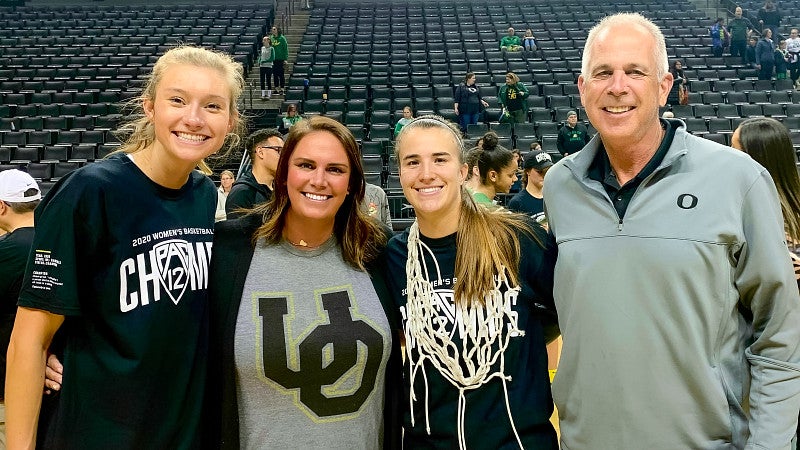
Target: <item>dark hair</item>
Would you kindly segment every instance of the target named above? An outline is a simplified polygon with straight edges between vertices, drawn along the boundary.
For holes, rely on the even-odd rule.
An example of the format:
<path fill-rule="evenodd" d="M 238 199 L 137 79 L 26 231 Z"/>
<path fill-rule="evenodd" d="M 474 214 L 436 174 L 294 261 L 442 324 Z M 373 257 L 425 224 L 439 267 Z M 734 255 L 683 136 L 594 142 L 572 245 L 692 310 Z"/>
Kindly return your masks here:
<path fill-rule="evenodd" d="M 41 200 L 35 200 L 27 202 L 5 202 L 14 213 L 19 214 L 23 214 L 33 212 L 39 204 Z M 41 192 L 35 188 L 29 188 L 24 193 L 24 197 L 32 197 Z"/>
<path fill-rule="evenodd" d="M 790 238 L 796 242 L 800 242 L 800 176 L 797 170 L 794 148 L 787 128 L 775 119 L 763 117 L 745 119 L 739 126 L 739 139 L 743 151 L 750 155 L 753 159 L 766 168 L 772 177 L 778 192 L 785 223 L 786 231 Z"/>
<path fill-rule="evenodd" d="M 513 161 L 513 153 L 509 150 L 499 145 L 499 138 L 495 133 L 489 132 L 484 135 L 482 145 L 478 150 L 476 164 L 479 169 L 481 184 L 487 184 L 487 178 L 490 171 L 499 172 Z"/>
<path fill-rule="evenodd" d="M 471 78 L 475 77 L 475 73 L 473 72 L 467 72 L 464 79 L 464 80 L 465 85 L 467 81 Z"/>
<path fill-rule="evenodd" d="M 345 126 L 333 119 L 322 116 L 315 116 L 308 119 L 301 120 L 292 127 L 287 137 L 279 159 L 274 181 L 274 192 L 271 200 L 256 207 L 254 212 L 262 216 L 264 222 L 253 236 L 254 241 L 263 238 L 269 244 L 276 244 L 282 240 L 286 214 L 291 206 L 287 188 L 287 181 L 290 159 L 299 142 L 310 134 L 316 132 L 326 132 L 332 134 L 343 145 L 350 167 L 348 194 L 335 216 L 334 231 L 341 249 L 343 259 L 354 268 L 365 270 L 365 264 L 374 259 L 386 242 L 386 237 L 380 224 L 363 212 L 360 206 L 365 194 L 365 185 L 363 168 L 358 144 L 353 135 Z"/>
<path fill-rule="evenodd" d="M 252 160 L 255 154 L 257 144 L 263 142 L 271 137 L 275 137 L 283 139 L 283 136 L 278 130 L 271 128 L 265 129 L 258 130 L 250 134 L 245 140 L 245 149 L 247 150 L 248 154 Z"/>

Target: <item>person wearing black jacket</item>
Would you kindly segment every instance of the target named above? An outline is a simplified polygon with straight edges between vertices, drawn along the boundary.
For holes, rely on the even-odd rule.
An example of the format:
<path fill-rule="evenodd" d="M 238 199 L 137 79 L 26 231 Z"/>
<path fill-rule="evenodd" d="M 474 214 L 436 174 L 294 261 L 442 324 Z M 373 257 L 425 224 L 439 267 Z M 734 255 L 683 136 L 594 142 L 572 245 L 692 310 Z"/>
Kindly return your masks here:
<path fill-rule="evenodd" d="M 381 266 L 375 259 L 391 233 L 369 217 L 359 207 L 364 195 L 363 172 L 355 139 L 344 126 L 324 116 L 298 122 L 288 136 L 276 174 L 276 189 L 273 199 L 242 218 L 217 223 L 209 277 L 211 312 L 208 386 L 205 410 L 208 448 L 239 449 L 256 445 L 272 448 L 399 448 L 400 425 L 399 406 L 400 347 L 395 335 L 397 315 L 389 305 Z"/>
<path fill-rule="evenodd" d="M 277 129 L 263 129 L 253 133 L 244 141 L 251 163 L 251 170 L 244 172 L 234 183 L 228 195 L 225 205 L 226 214 L 229 219 L 239 217 L 243 214 L 242 210 L 251 208 L 268 200 L 272 195 L 272 186 L 279 157 L 284 143 L 283 136 Z"/>

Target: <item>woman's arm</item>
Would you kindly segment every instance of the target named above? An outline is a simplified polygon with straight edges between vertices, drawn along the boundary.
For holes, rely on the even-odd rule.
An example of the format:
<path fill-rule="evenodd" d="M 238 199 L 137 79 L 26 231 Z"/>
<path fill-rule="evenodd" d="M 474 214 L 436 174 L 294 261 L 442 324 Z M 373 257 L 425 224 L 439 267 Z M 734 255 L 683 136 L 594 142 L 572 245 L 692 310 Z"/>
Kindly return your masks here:
<path fill-rule="evenodd" d="M 64 321 L 64 316 L 41 310 L 19 307 L 16 317 L 7 354 L 7 375 L 5 391 L 6 417 L 6 429 L 8 449 L 35 449 L 36 433 L 41 404 L 47 351 L 55 333 Z"/>

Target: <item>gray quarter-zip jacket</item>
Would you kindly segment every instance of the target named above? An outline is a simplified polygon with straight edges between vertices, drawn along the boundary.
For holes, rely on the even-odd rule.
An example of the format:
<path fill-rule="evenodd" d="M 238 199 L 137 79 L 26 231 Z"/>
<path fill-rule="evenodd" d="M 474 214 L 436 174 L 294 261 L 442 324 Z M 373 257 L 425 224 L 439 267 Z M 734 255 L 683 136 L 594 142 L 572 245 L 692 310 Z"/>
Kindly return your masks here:
<path fill-rule="evenodd" d="M 622 221 L 602 185 L 587 177 L 587 170 L 600 147 L 599 134 L 581 151 L 562 160 L 548 172 L 543 188 L 547 215 L 558 245 L 554 293 L 564 345 L 553 391 L 561 422 L 562 449 L 622 450 L 627 449 L 787 449 L 795 430 L 800 400 L 800 301 L 784 239 L 783 222 L 774 185 L 767 171 L 745 154 L 687 133 L 682 122 L 660 167 L 638 187 Z"/>

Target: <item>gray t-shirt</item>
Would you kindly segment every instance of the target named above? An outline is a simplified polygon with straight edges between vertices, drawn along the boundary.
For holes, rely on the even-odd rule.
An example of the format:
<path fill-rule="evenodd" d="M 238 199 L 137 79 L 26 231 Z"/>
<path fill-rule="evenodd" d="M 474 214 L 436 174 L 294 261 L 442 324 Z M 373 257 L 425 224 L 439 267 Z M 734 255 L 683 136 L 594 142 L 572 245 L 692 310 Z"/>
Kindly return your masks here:
<path fill-rule="evenodd" d="M 369 276 L 344 262 L 334 237 L 320 247 L 310 251 L 296 248 L 287 242 L 266 247 L 257 245 L 250 267 L 260 269 L 248 271 L 236 325 L 235 355 L 241 448 L 246 449 L 379 449 L 382 443 L 385 370 L 391 348 L 391 330 Z"/>

